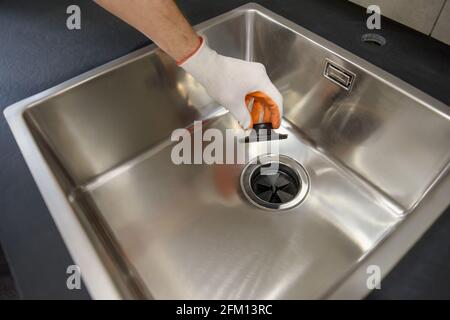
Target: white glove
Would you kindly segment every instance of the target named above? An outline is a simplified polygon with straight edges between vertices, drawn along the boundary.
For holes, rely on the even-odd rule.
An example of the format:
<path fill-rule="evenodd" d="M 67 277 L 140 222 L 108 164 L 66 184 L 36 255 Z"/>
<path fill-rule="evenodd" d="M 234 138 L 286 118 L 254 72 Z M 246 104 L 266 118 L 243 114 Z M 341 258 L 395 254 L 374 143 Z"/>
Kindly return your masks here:
<path fill-rule="evenodd" d="M 283 112 L 283 99 L 280 93 L 268 77 L 265 67 L 260 63 L 250 62 L 220 55 L 209 47 L 203 39 L 202 43 L 197 51 L 185 61 L 178 65 L 189 73 L 204 87 L 210 96 L 224 107 L 228 109 L 244 129 L 252 128 L 254 121 L 251 119 L 263 119 L 258 115 L 250 114 L 246 102 L 246 96 L 252 93 L 258 93 L 261 98 L 261 93 L 269 99 L 263 99 L 270 107 L 269 116 L 265 116 L 266 121 L 272 122 L 274 128 L 278 128 Z"/>

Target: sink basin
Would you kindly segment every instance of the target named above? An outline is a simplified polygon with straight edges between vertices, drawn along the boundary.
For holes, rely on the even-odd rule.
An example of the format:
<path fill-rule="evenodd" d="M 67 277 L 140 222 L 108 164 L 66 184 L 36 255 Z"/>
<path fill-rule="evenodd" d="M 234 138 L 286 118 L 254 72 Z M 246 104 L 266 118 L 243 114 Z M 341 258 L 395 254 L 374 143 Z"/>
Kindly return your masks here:
<path fill-rule="evenodd" d="M 202 120 L 200 129 L 239 130 L 236 122 L 224 109 L 210 98 L 198 83 L 155 46 L 144 48 L 7 108 L 5 114 L 26 161 L 72 256 L 78 266 L 93 298 L 233 299 L 362 298 L 372 289 L 366 283 L 372 266 L 378 266 L 383 278 L 449 204 L 450 112 L 447 106 L 380 69 L 297 25 L 255 4 L 248 4 L 197 26 L 197 30 L 208 38 L 210 46 L 222 54 L 263 63 L 269 75 L 284 96 L 285 114 L 279 133 L 289 135 L 285 140 L 246 143 L 246 159 L 267 157 L 267 145 L 278 144 L 280 156 L 287 161 L 282 171 L 302 194 L 300 202 L 285 208 L 266 208 L 251 201 L 243 185 L 248 164 L 174 164 L 170 155 L 176 142 L 171 140 L 172 131 L 179 128 L 194 130 L 194 121 Z M 249 173 L 250 185 L 260 176 Z"/>

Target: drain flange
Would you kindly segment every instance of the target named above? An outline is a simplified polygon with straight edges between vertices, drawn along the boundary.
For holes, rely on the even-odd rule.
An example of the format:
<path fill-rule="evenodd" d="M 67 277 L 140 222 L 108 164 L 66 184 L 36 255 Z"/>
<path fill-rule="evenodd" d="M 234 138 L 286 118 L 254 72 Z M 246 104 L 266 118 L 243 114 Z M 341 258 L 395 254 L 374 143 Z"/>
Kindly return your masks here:
<path fill-rule="evenodd" d="M 261 208 L 272 210 L 285 210 L 293 208 L 303 201 L 309 189 L 309 178 L 304 168 L 297 162 L 291 158 L 282 155 L 278 156 L 274 155 L 264 155 L 249 163 L 244 169 L 241 175 L 241 188 L 246 198 L 253 204 Z"/>

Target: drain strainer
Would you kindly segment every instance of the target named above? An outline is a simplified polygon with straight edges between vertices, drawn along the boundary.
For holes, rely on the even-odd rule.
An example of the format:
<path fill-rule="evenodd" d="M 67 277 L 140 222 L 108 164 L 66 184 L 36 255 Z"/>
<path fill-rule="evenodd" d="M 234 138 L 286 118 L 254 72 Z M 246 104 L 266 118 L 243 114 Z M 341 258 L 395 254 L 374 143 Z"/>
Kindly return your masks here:
<path fill-rule="evenodd" d="M 286 156 L 264 155 L 246 165 L 241 175 L 241 187 L 244 194 L 251 203 L 261 208 L 275 210 L 285 210 L 293 208 L 303 201 L 309 189 L 309 178 L 304 168 L 296 161 Z"/>

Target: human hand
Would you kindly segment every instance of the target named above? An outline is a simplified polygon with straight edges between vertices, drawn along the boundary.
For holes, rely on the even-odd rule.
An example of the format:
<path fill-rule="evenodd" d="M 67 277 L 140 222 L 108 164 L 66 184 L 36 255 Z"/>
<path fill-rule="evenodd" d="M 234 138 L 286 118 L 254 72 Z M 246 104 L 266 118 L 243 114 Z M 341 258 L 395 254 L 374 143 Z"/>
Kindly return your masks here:
<path fill-rule="evenodd" d="M 203 39 L 201 44 L 197 51 L 185 60 L 178 63 L 180 67 L 184 69 L 194 77 L 199 83 L 203 85 L 210 96 L 224 107 L 228 109 L 244 129 L 252 128 L 254 123 L 265 122 L 271 122 L 274 129 L 279 128 L 281 119 L 283 112 L 283 99 L 280 93 L 268 77 L 265 67 L 260 63 L 250 62 L 221 55 L 207 46 Z M 253 110 L 248 110 L 247 106 L 249 105 L 252 98 L 254 99 Z"/>

